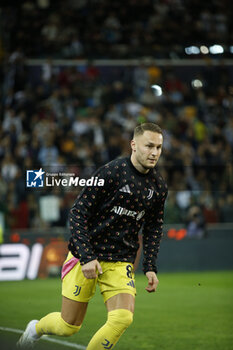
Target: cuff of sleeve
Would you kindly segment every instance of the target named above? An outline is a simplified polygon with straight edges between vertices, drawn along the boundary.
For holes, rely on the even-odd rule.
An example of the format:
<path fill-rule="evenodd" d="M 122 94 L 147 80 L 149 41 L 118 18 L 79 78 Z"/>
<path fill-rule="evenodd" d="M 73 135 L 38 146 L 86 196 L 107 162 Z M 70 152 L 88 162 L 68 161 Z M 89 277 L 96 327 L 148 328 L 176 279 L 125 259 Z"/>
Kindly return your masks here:
<path fill-rule="evenodd" d="M 78 259 L 79 259 L 81 265 L 83 265 L 89 262 L 90 261 L 97 259 L 97 258 L 92 251 L 89 251 L 89 254 L 84 254 L 83 250 L 81 253 L 80 253 L 78 249 L 72 243 L 72 246 L 69 242 L 68 247 L 68 249 L 71 251 L 72 255 Z"/>
<path fill-rule="evenodd" d="M 86 264 L 91 261 L 95 260 L 98 258 L 95 256 L 88 256 L 86 257 L 82 258 L 84 257 L 79 258 L 80 262 L 80 265 L 82 265 Z"/>
<path fill-rule="evenodd" d="M 152 271 L 156 273 L 156 275 L 158 271 L 156 266 L 144 266 L 143 269 L 144 274 L 145 274 L 150 271 Z"/>

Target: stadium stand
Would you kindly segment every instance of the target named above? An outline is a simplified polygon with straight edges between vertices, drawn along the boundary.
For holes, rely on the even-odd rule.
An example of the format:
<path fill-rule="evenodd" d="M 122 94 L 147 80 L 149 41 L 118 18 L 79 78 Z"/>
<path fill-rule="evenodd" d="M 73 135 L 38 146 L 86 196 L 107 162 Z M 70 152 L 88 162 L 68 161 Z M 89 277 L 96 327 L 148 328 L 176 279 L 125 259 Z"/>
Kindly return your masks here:
<path fill-rule="evenodd" d="M 50 172 L 63 171 L 74 172 L 80 176 L 89 176 L 95 168 L 119 156 L 129 154 L 128 141 L 136 124 L 143 121 L 157 122 L 164 129 L 165 143 L 160 168 L 169 185 L 169 194 L 165 222 L 186 222 L 187 214 L 192 206 L 199 206 L 206 223 L 232 222 L 233 202 L 232 162 L 233 142 L 233 87 L 232 82 L 233 68 L 222 61 L 216 65 L 204 58 L 203 65 L 183 66 L 161 66 L 143 56 L 152 56 L 156 58 L 183 58 L 185 45 L 211 45 L 220 41 L 222 45 L 229 45 L 231 38 L 230 12 L 224 7 L 225 1 L 214 1 L 211 9 L 200 1 L 129 1 L 123 6 L 118 2 L 98 1 L 21 1 L 12 9 L 9 4 L 2 7 L 2 16 L 3 63 L 0 74 L 3 82 L 1 93 L 0 160 L 0 211 L 4 213 L 6 227 L 23 229 L 36 227 L 65 226 L 68 212 L 77 194 L 77 190 L 68 191 L 61 188 L 55 188 L 38 191 L 25 189 L 25 170 L 48 167 Z M 41 198 L 46 194 L 59 199 L 59 215 L 57 219 L 49 222 L 42 219 L 40 207 Z M 130 58 L 141 57 L 139 65 L 119 66 L 98 65 L 92 59 Z M 68 66 L 55 64 L 53 58 L 88 58 L 88 63 Z M 29 65 L 27 58 L 45 58 L 42 65 Z M 153 84 L 161 86 L 163 90 L 162 96 L 156 96 Z M 185 23 L 180 33 L 180 19 Z"/>
<path fill-rule="evenodd" d="M 213 45 L 217 43 L 224 45 L 232 45 L 232 11 L 227 0 L 216 0 L 206 3 L 201 0 L 129 0 L 122 5 L 121 1 L 95 0 L 69 0 L 65 2 L 61 0 L 47 0 L 3 1 L 2 24 L 6 36 L 10 38 L 7 49 L 12 52 L 17 48 L 21 47 L 27 57 L 43 57 L 76 58 L 80 57 L 97 58 L 132 58 L 149 55 L 158 58 L 167 58 L 182 57 L 184 53 L 183 46 L 196 45 Z"/>

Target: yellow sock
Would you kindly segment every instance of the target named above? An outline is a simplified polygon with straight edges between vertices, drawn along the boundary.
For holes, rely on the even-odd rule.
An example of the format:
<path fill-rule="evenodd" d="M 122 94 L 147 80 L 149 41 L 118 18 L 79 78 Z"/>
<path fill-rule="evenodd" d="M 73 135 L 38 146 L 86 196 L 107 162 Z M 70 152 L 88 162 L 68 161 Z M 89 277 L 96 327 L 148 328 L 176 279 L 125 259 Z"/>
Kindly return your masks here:
<path fill-rule="evenodd" d="M 133 313 L 126 309 L 118 309 L 109 312 L 107 321 L 103 327 L 98 330 L 89 343 L 86 350 L 94 350 L 113 349 L 120 337 L 132 322 L 133 320 Z"/>
<path fill-rule="evenodd" d="M 37 334 L 41 336 L 41 335 L 46 334 L 53 335 L 68 336 L 72 335 L 77 332 L 78 332 L 81 327 L 82 326 L 77 326 L 69 324 L 62 319 L 60 312 L 54 312 L 47 315 L 41 319 L 40 320 L 36 325 L 36 330 Z"/>

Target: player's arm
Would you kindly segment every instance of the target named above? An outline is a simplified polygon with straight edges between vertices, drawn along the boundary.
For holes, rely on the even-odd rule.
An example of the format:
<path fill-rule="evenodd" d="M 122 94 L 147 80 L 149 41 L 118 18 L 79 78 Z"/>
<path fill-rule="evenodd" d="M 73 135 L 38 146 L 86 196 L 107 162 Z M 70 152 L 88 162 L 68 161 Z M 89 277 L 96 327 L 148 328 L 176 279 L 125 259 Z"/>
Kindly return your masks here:
<path fill-rule="evenodd" d="M 153 271 L 148 271 L 147 273 L 146 271 L 146 276 L 148 280 L 148 284 L 146 288 L 145 288 L 149 293 L 154 292 L 155 292 L 158 285 L 159 281 L 155 272 Z"/>
<path fill-rule="evenodd" d="M 167 194 L 167 190 L 165 190 L 161 195 L 154 210 L 148 215 L 147 219 L 143 228 L 143 250 L 144 254 L 143 263 L 143 270 L 146 275 L 148 279 L 148 285 L 146 289 L 148 292 L 155 291 L 157 287 L 158 283 L 157 272 L 157 267 L 156 262 L 162 236 L 163 224 L 164 209 L 164 205 Z"/>
<path fill-rule="evenodd" d="M 78 197 L 74 205 L 70 211 L 69 218 L 69 222 L 70 226 L 71 236 L 69 244 L 69 249 L 75 257 L 80 260 L 81 266 L 93 261 L 97 260 L 90 242 L 90 237 L 88 225 L 88 221 L 92 218 L 98 210 L 100 204 L 104 202 L 106 198 L 107 192 L 109 192 L 108 177 L 106 169 L 102 167 L 95 174 L 97 177 L 105 180 L 104 186 L 88 186 L 84 188 Z M 93 270 L 91 267 L 92 272 L 89 271 L 89 265 L 84 268 L 84 272 L 88 275 L 94 275 Z M 93 268 L 93 263 L 91 265 Z"/>
<path fill-rule="evenodd" d="M 84 275 L 87 279 L 95 279 L 98 275 L 99 274 L 97 273 L 102 274 L 102 269 L 100 264 L 97 259 L 90 261 L 82 266 L 82 271 Z"/>

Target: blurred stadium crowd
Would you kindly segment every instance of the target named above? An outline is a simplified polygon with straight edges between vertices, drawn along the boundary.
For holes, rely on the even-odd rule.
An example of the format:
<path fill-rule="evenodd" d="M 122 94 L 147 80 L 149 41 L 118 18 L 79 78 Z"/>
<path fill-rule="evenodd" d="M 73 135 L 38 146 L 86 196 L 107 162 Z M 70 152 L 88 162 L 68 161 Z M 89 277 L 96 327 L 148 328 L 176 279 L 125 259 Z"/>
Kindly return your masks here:
<path fill-rule="evenodd" d="M 80 58 L 84 57 L 95 58 L 132 58 L 149 55 L 158 58 L 173 58 L 185 56 L 184 47 L 192 45 L 207 45 L 220 44 L 224 46 L 232 45 L 232 11 L 229 1 L 223 0 L 214 0 L 207 2 L 200 0 L 131 0 L 125 1 L 123 7 L 121 1 L 93 0 L 38 0 L 13 1 L 15 6 L 11 6 L 12 1 L 1 0 L 6 5 L 3 9 L 1 21 L 4 29 L 4 36 L 10 38 L 8 50 L 12 51 L 16 48 L 23 48 L 27 57 Z"/>
<path fill-rule="evenodd" d="M 232 166 L 233 144 L 233 71 L 231 66 L 205 64 L 199 67 L 157 67 L 152 60 L 142 59 L 137 66 L 97 66 L 90 60 L 84 65 L 61 67 L 53 64 L 52 57 L 57 56 L 65 58 L 84 57 L 115 57 L 122 52 L 119 46 L 127 46 L 124 57 L 135 55 L 137 50 L 144 54 L 151 48 L 164 56 L 176 36 L 182 43 L 203 38 L 210 42 L 213 35 L 227 38 L 229 19 L 218 1 L 214 2 L 216 8 L 198 10 L 199 1 L 128 1 L 123 7 L 117 2 L 110 3 L 102 1 L 89 1 L 84 0 L 76 2 L 69 0 L 64 3 L 57 1 L 56 13 L 45 7 L 41 11 L 29 1 L 25 1 L 22 6 L 6 13 L 6 27 L 12 37 L 9 53 L 1 70 L 3 85 L 1 100 L 0 153 L 0 212 L 4 213 L 6 228 L 22 228 L 58 226 L 66 226 L 68 212 L 78 192 L 77 188 L 55 187 L 43 190 L 25 188 L 27 169 L 41 169 L 51 172 L 73 172 L 78 176 L 89 177 L 95 168 L 119 156 L 130 154 L 129 142 L 134 128 L 138 123 L 147 121 L 158 123 L 164 131 L 164 150 L 158 166 L 169 186 L 169 194 L 166 206 L 165 223 L 186 223 L 187 219 L 198 220 L 203 223 L 233 222 L 233 171 Z M 49 195 L 58 198 L 60 216 L 54 221 L 42 219 L 40 203 L 42 198 Z M 195 15 L 196 20 L 189 31 L 184 30 L 180 33 L 180 18 L 185 14 L 186 25 L 190 26 L 189 20 L 191 8 Z M 49 57 L 42 65 L 33 67 L 26 64 L 25 57 L 39 57 L 44 56 Z M 163 91 L 161 96 L 153 86 L 161 86 Z M 167 44 L 160 49 L 160 41 Z M 36 1 L 41 5 L 48 1 Z"/>

